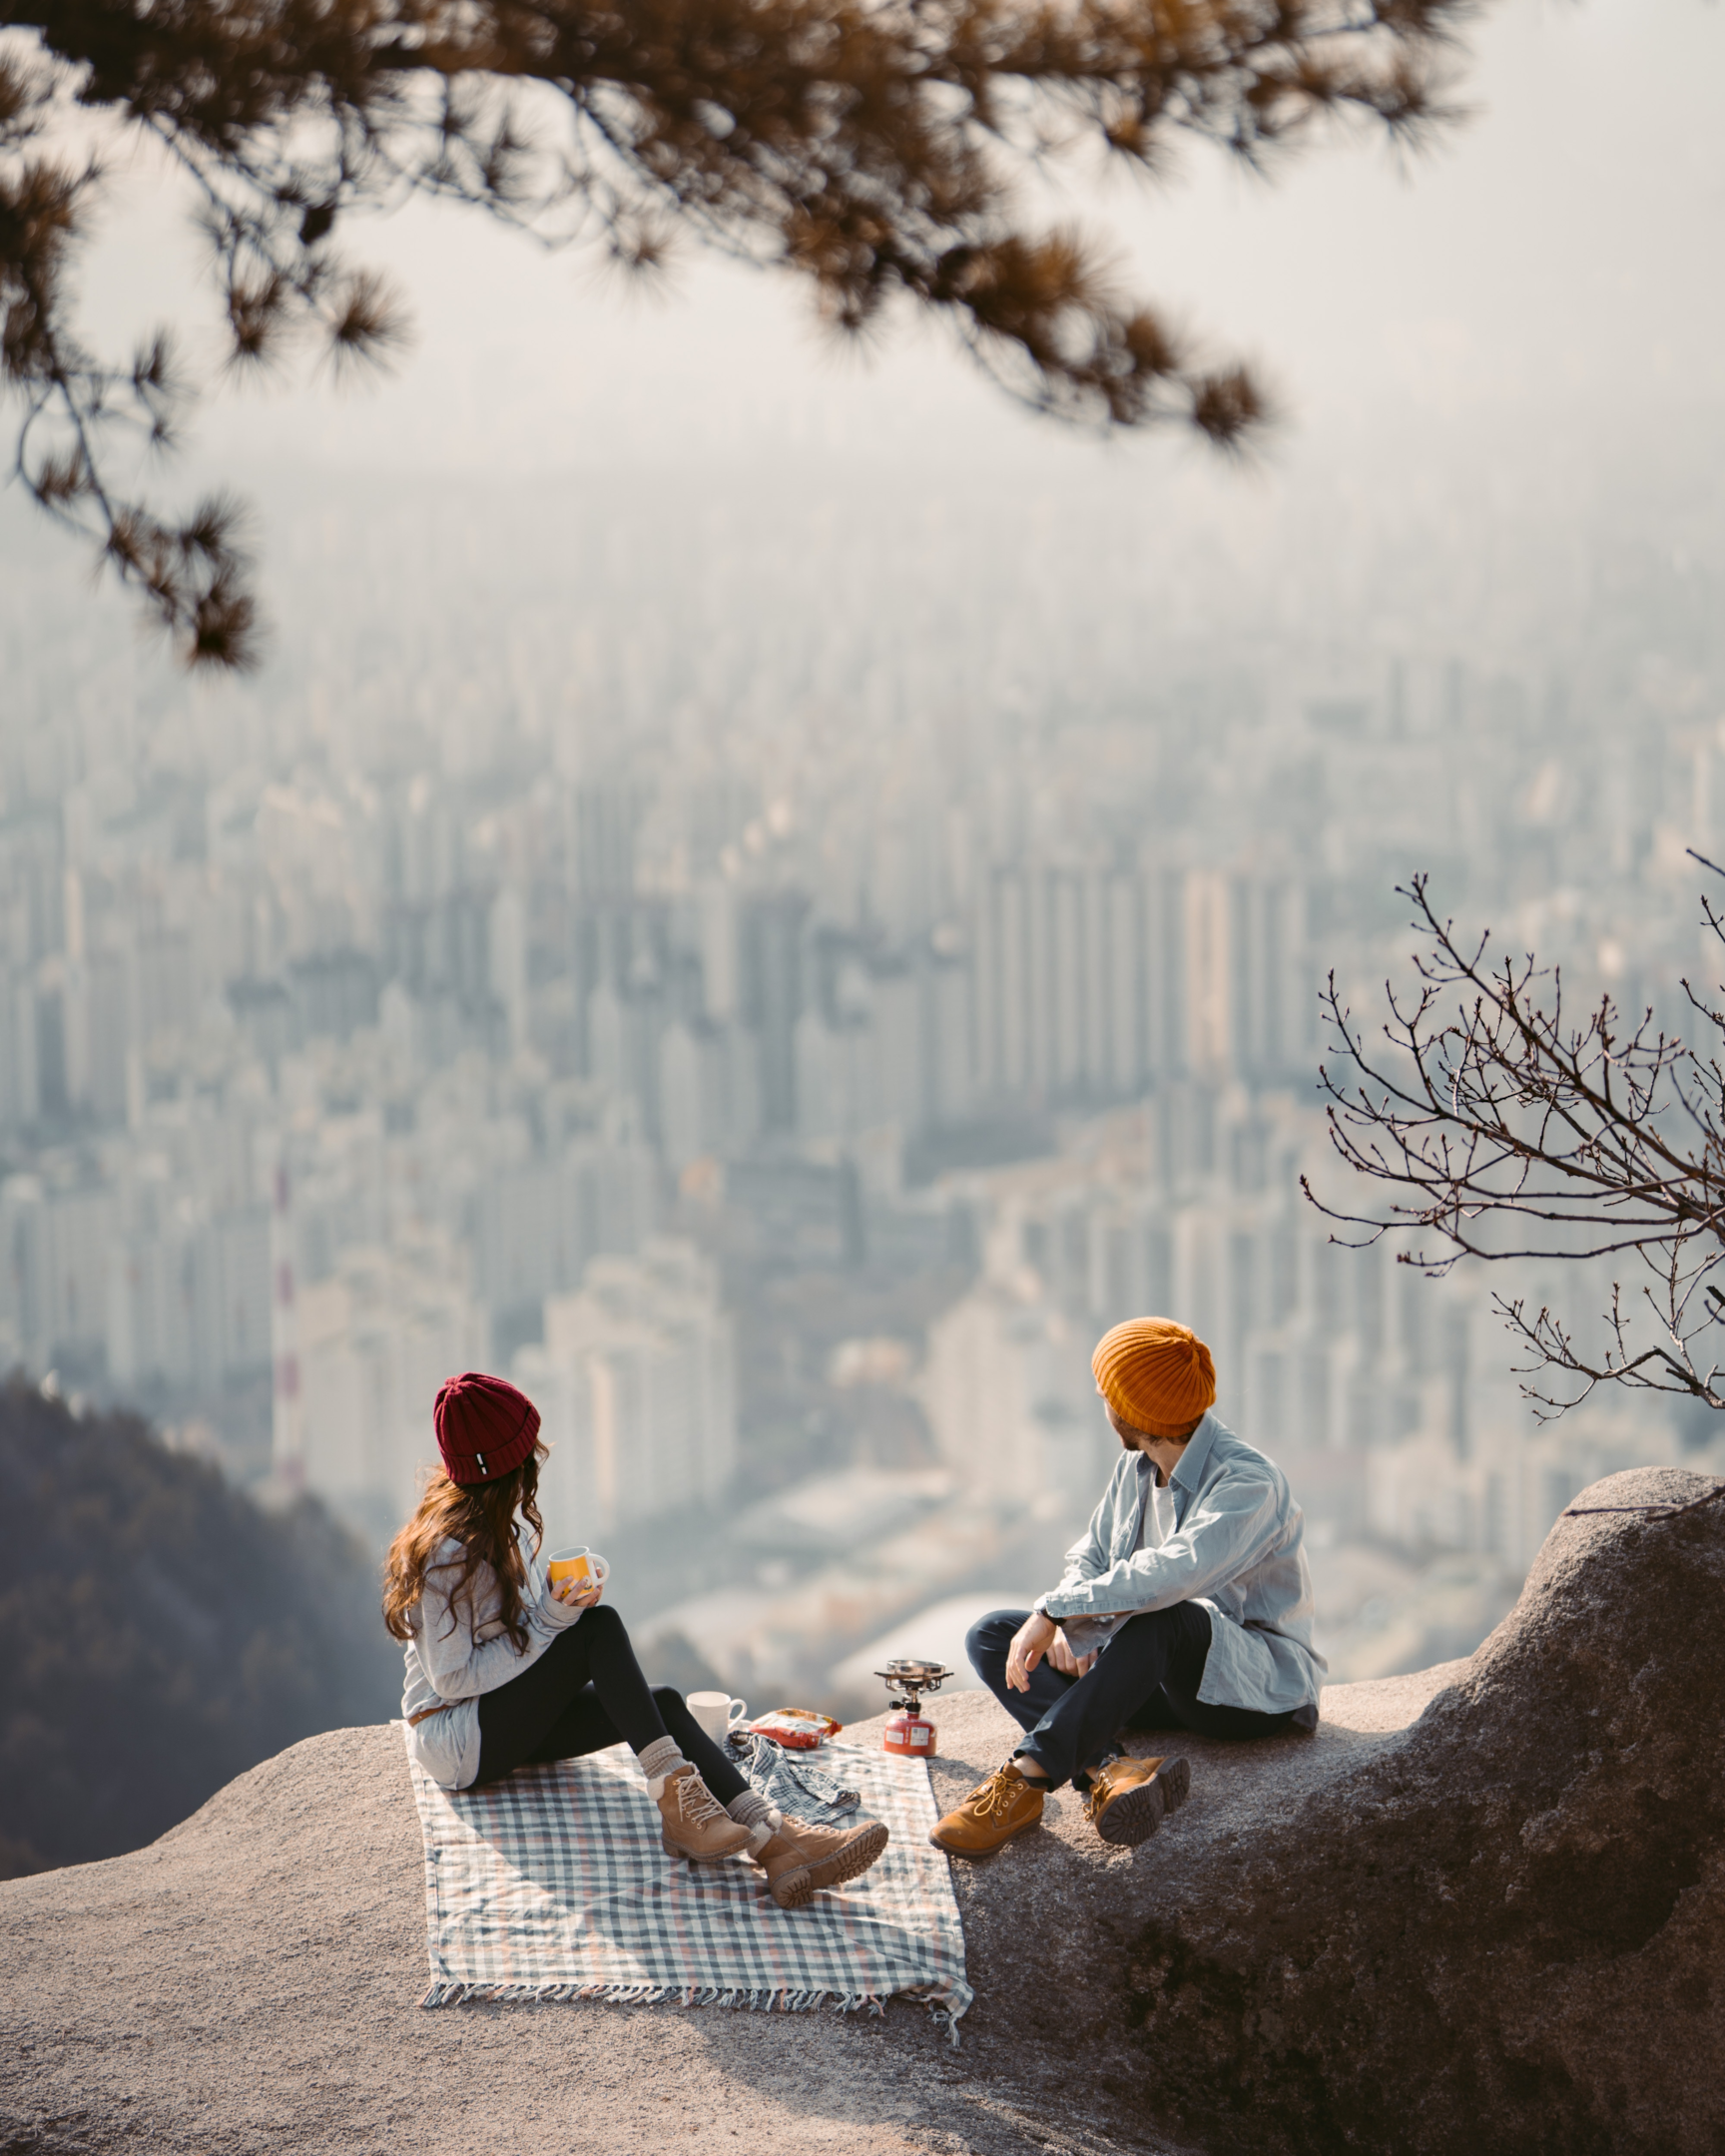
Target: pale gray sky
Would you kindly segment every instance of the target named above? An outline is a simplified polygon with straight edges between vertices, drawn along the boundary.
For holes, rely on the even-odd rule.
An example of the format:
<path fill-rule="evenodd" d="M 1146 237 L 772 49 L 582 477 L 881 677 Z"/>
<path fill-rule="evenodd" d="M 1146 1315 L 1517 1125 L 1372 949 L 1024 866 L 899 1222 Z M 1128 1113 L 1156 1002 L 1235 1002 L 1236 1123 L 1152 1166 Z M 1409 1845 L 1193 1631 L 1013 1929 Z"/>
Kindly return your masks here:
<path fill-rule="evenodd" d="M 1458 426 L 1558 458 L 1591 458 L 1601 438 L 1641 430 L 1651 408 L 1718 400 L 1725 301 L 1718 238 L 1725 227 L 1725 135 L 1716 120 L 1725 69 L 1725 11 L 1696 0 L 1505 0 L 1480 26 L 1460 92 L 1477 116 L 1405 175 L 1377 143 L 1309 153 L 1272 189 L 1194 149 L 1179 184 L 1149 194 L 1124 185 L 1077 199 L 1086 221 L 1116 233 L 1144 288 L 1225 347 L 1260 358 L 1292 418 L 1275 463 L 1285 478 L 1312 462 L 1443 458 Z M 391 270 L 411 300 L 419 341 L 397 381 L 375 392 L 339 395 L 314 375 L 290 390 L 227 392 L 202 421 L 200 449 L 230 468 L 311 459 L 386 468 L 534 475 L 560 465 L 796 458 L 815 450 L 890 460 L 1099 455 L 1013 413 L 935 331 L 906 321 L 871 355 L 834 348 L 796 283 L 687 256 L 668 297 L 631 292 L 575 257 L 549 257 L 475 216 L 417 207 L 386 225 L 353 227 L 348 253 Z M 90 310 L 105 330 L 141 328 L 194 258 L 170 191 L 135 170 L 91 268 Z"/>
<path fill-rule="evenodd" d="M 967 621 L 982 652 L 1003 622 L 1035 623 L 1051 681 L 1110 639 L 1123 639 L 1119 678 L 1274 647 L 1342 686 L 1378 679 L 1390 655 L 1490 665 L 1582 665 L 1588 644 L 1684 645 L 1724 579 L 1725 289 L 1718 237 L 1725 228 L 1725 10 L 1701 0 L 1504 0 L 1482 21 L 1458 92 L 1475 116 L 1409 172 L 1373 142 L 1311 152 L 1271 188 L 1194 149 L 1173 187 L 1073 195 L 1086 222 L 1114 234 L 1142 291 L 1268 374 L 1288 418 L 1248 475 L 1177 436 L 1099 442 L 1019 413 L 931 325 L 908 318 L 866 353 L 824 335 L 802 284 L 688 254 L 669 292 L 655 298 L 572 256 L 549 256 L 479 217 L 426 206 L 348 234 L 350 258 L 387 267 L 411 301 L 418 341 L 393 382 L 341 395 L 312 367 L 286 386 L 226 388 L 203 408 L 190 455 L 156 482 L 166 503 L 219 476 L 254 502 L 274 674 L 306 635 L 439 609 L 483 571 L 501 613 L 588 623 L 600 639 L 759 606 L 784 627 L 818 613 L 833 633 L 957 657 Z M 182 198 L 141 165 L 123 173 L 86 280 L 90 329 L 121 348 L 167 310 L 217 349 Z M 45 534 L 15 494 L 0 500 L 0 540 L 49 602 L 131 640 L 137 609 L 109 588 L 91 598 L 81 549 Z"/>

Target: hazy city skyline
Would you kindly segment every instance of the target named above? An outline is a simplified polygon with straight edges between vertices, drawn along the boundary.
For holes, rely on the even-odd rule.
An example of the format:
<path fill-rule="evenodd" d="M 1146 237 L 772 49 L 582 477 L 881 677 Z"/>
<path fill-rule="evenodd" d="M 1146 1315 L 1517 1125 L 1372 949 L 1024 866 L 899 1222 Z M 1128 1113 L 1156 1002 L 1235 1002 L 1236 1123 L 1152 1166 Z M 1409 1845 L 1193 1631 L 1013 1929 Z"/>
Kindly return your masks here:
<path fill-rule="evenodd" d="M 1202 1323 L 1224 1355 L 1223 1409 L 1294 1470 L 1313 1520 L 1326 1638 L 1351 1675 L 1464 1651 L 1504 1605 L 1544 1525 L 1584 1478 L 1707 1434 L 1607 1408 L 1535 1436 L 1476 1277 L 1438 1288 L 1332 1253 L 1293 1176 L 1326 1165 L 1314 1096 L 1323 975 L 1366 999 L 1409 948 L 1396 882 L 1430 867 L 1445 903 L 1634 1000 L 1673 1009 L 1695 946 L 1693 845 L 1725 842 L 1725 671 L 1716 606 L 1725 519 L 1690 429 L 1716 412 L 1721 299 L 1704 248 L 1725 189 L 1725 150 L 1702 123 L 1725 29 L 1703 8 L 1598 4 L 1487 16 L 1462 94 L 1481 116 L 1402 178 L 1373 150 L 1314 155 L 1268 191 L 1205 170 L 1164 197 L 1104 200 L 1148 288 L 1268 363 L 1290 417 L 1256 470 L 1164 442 L 1100 445 L 1020 416 L 926 331 L 903 328 L 869 359 L 824 347 L 784 285 L 689 260 L 670 297 L 630 295 L 477 226 L 416 211 L 353 242 L 408 283 L 423 334 L 399 381 L 341 400 L 323 383 L 212 401 L 184 473 L 227 477 L 255 500 L 271 642 L 254 679 L 192 682 L 13 491 L 0 506 L 0 1342 L 35 1374 L 142 1403 L 252 1483 L 305 1481 L 374 1542 L 409 1503 L 436 1378 L 467 1360 L 515 1371 L 559 1433 L 558 1504 L 630 1552 L 639 1596 L 689 1652 L 814 1687 L 926 1605 L 943 1640 L 974 1593 L 1031 1590 L 1074 1530 L 1108 1447 L 1085 1377 L 1088 1337 L 1149 1300 Z M 187 247 L 168 194 L 134 171 L 90 270 L 94 329 L 137 329 L 173 298 Z M 978 1371 L 1002 1471 L 985 1503 L 972 1472 Z M 706 1548 L 713 1509 L 737 1521 L 725 1567 Z"/>

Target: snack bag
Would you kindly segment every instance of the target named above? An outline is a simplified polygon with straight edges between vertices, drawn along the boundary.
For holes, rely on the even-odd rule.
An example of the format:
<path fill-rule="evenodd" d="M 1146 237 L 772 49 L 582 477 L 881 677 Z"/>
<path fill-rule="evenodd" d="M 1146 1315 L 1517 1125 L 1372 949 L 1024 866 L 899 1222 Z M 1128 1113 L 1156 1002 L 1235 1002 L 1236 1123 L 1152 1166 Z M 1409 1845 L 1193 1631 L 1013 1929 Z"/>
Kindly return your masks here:
<path fill-rule="evenodd" d="M 806 1750 L 817 1748 L 824 1739 L 839 1734 L 844 1725 L 829 1716 L 811 1709 L 778 1709 L 746 1725 L 751 1731 L 789 1749 Z"/>

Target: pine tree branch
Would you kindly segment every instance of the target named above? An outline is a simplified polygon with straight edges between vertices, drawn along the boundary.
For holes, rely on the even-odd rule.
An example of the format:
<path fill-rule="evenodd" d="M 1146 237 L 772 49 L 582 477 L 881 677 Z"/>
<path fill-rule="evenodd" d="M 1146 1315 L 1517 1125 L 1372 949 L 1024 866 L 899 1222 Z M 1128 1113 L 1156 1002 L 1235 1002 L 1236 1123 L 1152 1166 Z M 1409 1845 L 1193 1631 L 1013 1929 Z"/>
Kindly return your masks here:
<path fill-rule="evenodd" d="M 26 435 L 53 421 L 59 445 L 25 477 L 46 509 L 87 522 L 124 578 L 140 585 L 193 659 L 243 664 L 255 641 L 241 553 L 207 511 L 177 526 L 113 499 L 102 472 L 122 410 L 165 445 L 188 393 L 137 381 L 75 349 L 65 276 L 101 175 L 75 171 L 50 148 L 80 106 L 155 140 L 194 182 L 236 366 L 282 363 L 297 338 L 314 335 L 341 368 L 388 363 L 405 327 L 380 279 L 343 265 L 333 244 L 354 220 L 420 194 L 470 204 L 554 247 L 586 239 L 637 270 L 659 266 L 677 234 L 809 279 L 835 328 L 861 333 L 898 298 L 936 314 L 988 376 L 1032 410 L 1103 430 L 1176 424 L 1237 452 L 1269 423 L 1269 395 L 1246 366 L 1205 360 L 1158 312 L 1121 290 L 1093 240 L 1031 219 L 1026 192 L 1054 160 L 1093 152 L 1154 175 L 1182 135 L 1213 144 L 1261 171 L 1325 127 L 1352 121 L 1414 146 L 1448 119 L 1439 73 L 1473 0 L 0 0 L 0 296 L 7 318 L 0 383 L 24 400 Z"/>

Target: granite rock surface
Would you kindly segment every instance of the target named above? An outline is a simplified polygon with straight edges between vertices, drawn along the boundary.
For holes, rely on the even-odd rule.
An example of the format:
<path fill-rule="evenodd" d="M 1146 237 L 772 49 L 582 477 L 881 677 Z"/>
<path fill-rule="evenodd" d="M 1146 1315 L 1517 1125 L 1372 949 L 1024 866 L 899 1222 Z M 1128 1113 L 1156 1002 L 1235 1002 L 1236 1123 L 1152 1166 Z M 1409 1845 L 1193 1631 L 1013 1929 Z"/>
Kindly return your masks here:
<path fill-rule="evenodd" d="M 311 1738 L 238 1780 L 163 1841 L 123 1858 L 0 1884 L 0 2156 L 137 2149 L 188 2156 L 278 2156 L 278 2152 L 517 2156 L 567 2149 L 588 2156 L 792 2149 L 830 2156 L 1101 2156 L 1180 2149 L 1147 2116 L 1143 2059 L 1118 1980 L 1126 1962 L 1087 1943 L 1094 1909 L 1144 1912 L 1155 1895 L 1156 1864 L 1105 1849 L 1068 1795 L 1049 1806 L 1049 1826 L 958 1881 L 977 1996 L 953 2051 L 919 2006 L 896 2001 L 879 2017 L 576 2004 L 418 2008 L 427 1977 L 420 1838 L 398 1728 L 378 1725 Z M 1426 1678 L 1333 1691 L 1337 1720 L 1309 1747 L 1229 1783 L 1216 1778 L 1181 1820 L 1228 1819 L 1270 1778 L 1324 1776 L 1424 1705 Z M 960 1791 L 1004 1756 L 1013 1728 L 989 1699 L 972 1693 L 942 1702 L 939 1785 Z M 1061 1998 L 1056 1967 L 1084 1967 L 1099 1979 L 1095 1993 Z M 1171 1861 L 1182 1846 L 1171 1824 L 1153 1850 Z M 877 1742 L 878 1724 L 850 1734 Z"/>
<path fill-rule="evenodd" d="M 115 2148 L 246 2156 L 284 2149 L 422 2152 L 804 2148 L 847 2156 L 1231 2151 L 1716 2151 L 1721 2141 L 1720 1678 L 1725 1669 L 1725 1505 L 1674 1521 L 1615 1514 L 1560 1522 L 1516 1611 L 1472 1660 L 1376 1684 L 1331 1688 L 1319 1732 L 1247 1747 L 1181 1741 L 1194 1769 L 1191 1802 L 1136 1852 L 1100 1844 L 1069 1791 L 1049 1802 L 1043 1828 L 956 1877 L 976 1999 L 952 2052 L 919 2007 L 896 2002 L 882 2018 L 586 2004 L 418 2009 L 425 1973 L 420 1840 L 397 1729 L 385 1726 L 312 1738 L 242 1778 L 164 1840 L 131 1856 L 0 1885 L 0 2156 Z M 991 1699 L 973 1693 L 937 1701 L 936 1795 L 947 1802 L 1007 1755 L 1014 1730 Z M 1614 1478 L 1578 1502 L 1640 1502 L 1701 1492 L 1698 1478 L 1664 1470 Z"/>
<path fill-rule="evenodd" d="M 1115 1870 L 1122 1888 L 1107 1907 L 1108 1868 L 1091 1878 L 1084 1935 L 1110 1939 L 1105 1978 L 1064 1957 L 1040 1965 L 1059 1991 L 1093 2001 L 1096 2023 L 1131 2028 L 1146 2126 L 1224 2156 L 1328 2156 L 1345 2147 L 1418 2156 L 1702 2156 L 1725 2146 L 1725 1501 L 1674 1515 L 1618 1508 L 1687 1503 L 1719 1485 L 1677 1469 L 1617 1474 L 1586 1491 L 1552 1530 L 1514 1611 L 1469 1660 L 1410 1682 L 1435 1694 L 1417 1721 L 1340 1750 L 1293 1738 L 1235 1753 L 1183 1743 L 1194 1764 L 1194 1803 Z M 975 1949 L 986 1962 L 998 1891 L 976 1886 Z M 1056 1860 L 1036 1896 L 1041 1938 L 1053 1932 Z M 1009 1965 L 992 1985 L 998 2011 L 1015 1987 Z M 1328 1701 L 1333 1741 L 1350 1691 Z"/>

